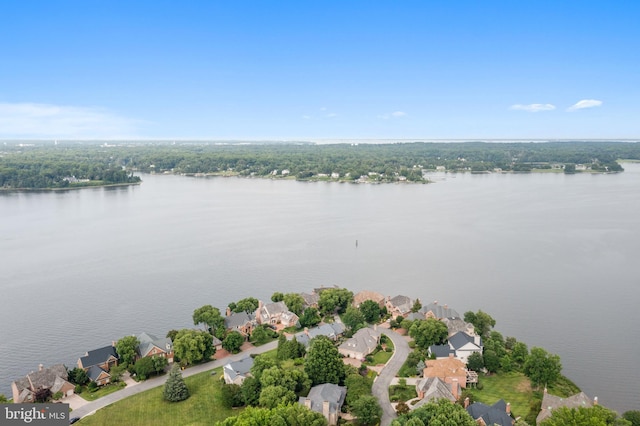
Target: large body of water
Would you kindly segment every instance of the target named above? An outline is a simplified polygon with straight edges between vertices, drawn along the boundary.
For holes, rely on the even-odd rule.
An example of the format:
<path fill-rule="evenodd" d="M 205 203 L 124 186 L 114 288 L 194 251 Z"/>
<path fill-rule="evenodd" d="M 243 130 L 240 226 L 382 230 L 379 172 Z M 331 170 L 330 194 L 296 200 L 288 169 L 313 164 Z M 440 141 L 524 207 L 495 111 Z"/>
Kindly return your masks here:
<path fill-rule="evenodd" d="M 481 309 L 495 317 L 498 331 L 561 356 L 565 373 L 591 397 L 598 396 L 602 404 L 620 411 L 640 408 L 639 332 L 640 164 L 625 164 L 627 171 L 616 175 L 499 174 L 481 175 L 433 175 L 438 183 L 427 185 L 373 185 L 144 175 L 140 186 L 58 192 L 0 193 L 0 392 L 10 395 L 10 382 L 43 364 L 62 362 L 71 367 L 86 350 L 97 348 L 132 333 L 148 332 L 162 336 L 170 329 L 192 326 L 192 310 L 207 303 L 223 308 L 229 302 L 250 296 L 268 299 L 273 292 L 309 291 L 316 286 L 338 284 L 356 292 L 366 288 L 388 295 L 405 294 L 427 302 L 438 300 L 462 312 Z"/>

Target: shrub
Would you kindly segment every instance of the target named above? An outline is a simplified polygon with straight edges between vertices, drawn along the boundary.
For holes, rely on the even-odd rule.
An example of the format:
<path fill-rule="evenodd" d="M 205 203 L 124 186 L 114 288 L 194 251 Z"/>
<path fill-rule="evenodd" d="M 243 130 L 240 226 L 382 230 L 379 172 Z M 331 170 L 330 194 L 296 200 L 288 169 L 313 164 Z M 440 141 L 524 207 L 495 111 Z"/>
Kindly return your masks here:
<path fill-rule="evenodd" d="M 63 396 L 63 394 L 60 390 L 52 395 L 52 399 L 55 400 L 60 400 Z"/>

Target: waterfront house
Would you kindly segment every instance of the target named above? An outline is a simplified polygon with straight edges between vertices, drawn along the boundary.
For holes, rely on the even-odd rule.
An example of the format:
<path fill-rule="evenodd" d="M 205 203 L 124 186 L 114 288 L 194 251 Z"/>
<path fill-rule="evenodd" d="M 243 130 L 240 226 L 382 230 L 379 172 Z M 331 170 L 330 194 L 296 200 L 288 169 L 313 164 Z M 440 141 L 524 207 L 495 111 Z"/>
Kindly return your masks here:
<path fill-rule="evenodd" d="M 146 357 L 160 356 L 166 358 L 169 363 L 172 363 L 174 357 L 172 340 L 168 337 L 162 338 L 158 338 L 155 336 L 144 332 L 137 336 L 136 336 L 140 344 L 136 347 L 137 354 L 139 358 Z"/>
<path fill-rule="evenodd" d="M 40 363 L 38 371 L 29 373 L 23 378 L 13 381 L 11 384 L 13 403 L 32 403 L 36 401 L 36 395 L 39 391 L 48 390 L 51 395 L 60 392 L 65 396 L 73 395 L 75 386 L 68 381 L 68 375 L 66 367 L 62 364 L 57 364 L 46 368 Z"/>
<path fill-rule="evenodd" d="M 299 322 L 298 316 L 289 310 L 285 303 L 283 301 L 265 304 L 260 300 L 258 309 L 256 312 L 256 320 L 258 324 L 267 324 L 272 325 L 281 324 L 285 327 L 297 326 Z"/>
<path fill-rule="evenodd" d="M 237 361 L 228 363 L 223 366 L 223 377 L 226 384 L 234 384 L 241 385 L 245 378 L 250 376 L 250 370 L 253 365 L 254 359 L 249 356 Z"/>
<path fill-rule="evenodd" d="M 481 403 L 476 403 L 466 406 L 466 410 L 474 419 L 479 426 L 512 426 L 515 422 L 510 412 L 510 404 L 501 399 L 491 406 Z M 465 400 L 465 406 L 469 401 Z"/>
<path fill-rule="evenodd" d="M 353 302 L 352 301 L 353 306 L 357 308 L 364 302 L 368 300 L 374 301 L 376 303 L 382 308 L 385 304 L 385 298 L 382 294 L 372 291 L 362 291 L 354 295 Z"/>
<path fill-rule="evenodd" d="M 251 334 L 256 325 L 256 319 L 250 315 L 246 312 L 232 313 L 228 311 L 227 315 L 224 319 L 225 329 L 228 331 L 236 331 L 248 338 Z"/>
<path fill-rule="evenodd" d="M 465 363 L 453 357 L 449 357 L 444 359 L 428 360 L 424 361 L 426 366 L 423 370 L 423 378 L 439 378 L 449 384 L 457 382 L 462 388 L 466 388 L 467 384 L 467 378 L 468 374 Z"/>
<path fill-rule="evenodd" d="M 418 311 L 424 315 L 424 319 L 434 318 L 440 320 L 447 318 L 460 318 L 458 312 L 453 309 L 449 308 L 447 304 L 442 305 L 438 304 L 438 301 L 434 301 L 434 302 L 424 306 Z"/>
<path fill-rule="evenodd" d="M 364 328 L 359 330 L 349 339 L 344 342 L 338 347 L 339 353 L 346 357 L 360 360 L 364 360 L 366 356 L 372 353 L 378 345 L 380 341 L 380 333 L 376 330 L 369 328 Z"/>
<path fill-rule="evenodd" d="M 112 345 L 106 346 L 101 348 L 86 352 L 85 356 L 78 359 L 77 366 L 85 370 L 90 380 L 95 382 L 99 385 L 103 385 L 110 382 L 110 376 L 109 372 L 112 366 L 116 366 L 119 360 L 115 347 L 115 341 Z"/>
<path fill-rule="evenodd" d="M 298 342 L 303 344 L 306 348 L 309 346 L 311 339 L 320 336 L 324 336 L 335 342 L 343 333 L 345 329 L 343 323 L 331 323 L 329 324 L 322 324 L 319 326 L 307 329 L 306 327 L 304 331 L 297 333 L 293 336 L 289 336 L 288 340 L 295 338 Z"/>
<path fill-rule="evenodd" d="M 303 308 L 305 309 L 310 307 L 317 308 L 318 308 L 319 296 L 318 294 L 314 293 L 309 294 L 304 292 L 299 294 L 302 297 L 304 301 Z"/>
<path fill-rule="evenodd" d="M 346 388 L 335 384 L 326 383 L 312 387 L 307 397 L 299 397 L 299 404 L 303 405 L 311 410 L 322 414 L 328 422 L 329 425 L 337 425 L 339 416 L 346 394 Z"/>
<path fill-rule="evenodd" d="M 416 392 L 420 401 L 410 407 L 412 410 L 433 400 L 442 399 L 446 399 L 452 402 L 456 402 L 461 392 L 461 387 L 457 380 L 454 379 L 451 383 L 447 383 L 442 379 L 438 377 L 420 378 L 416 383 Z"/>
<path fill-rule="evenodd" d="M 449 337 L 447 343 L 443 345 L 433 345 L 429 347 L 428 352 L 430 356 L 435 356 L 437 359 L 446 358 L 453 356 L 466 364 L 469 356 L 473 353 L 483 353 L 483 348 L 481 336 L 471 335 L 461 331 Z"/>
<path fill-rule="evenodd" d="M 541 422 L 552 415 L 552 411 L 561 407 L 565 407 L 570 409 L 575 408 L 583 407 L 587 408 L 597 404 L 597 396 L 593 401 L 585 394 L 583 392 L 564 398 L 549 394 L 546 388 L 544 390 L 540 413 L 537 415 L 536 424 L 541 424 Z"/>
<path fill-rule="evenodd" d="M 393 318 L 400 316 L 404 317 L 410 313 L 412 309 L 413 305 L 413 301 L 408 296 L 398 295 L 392 298 L 388 296 L 385 304 L 388 312 L 392 315 Z"/>

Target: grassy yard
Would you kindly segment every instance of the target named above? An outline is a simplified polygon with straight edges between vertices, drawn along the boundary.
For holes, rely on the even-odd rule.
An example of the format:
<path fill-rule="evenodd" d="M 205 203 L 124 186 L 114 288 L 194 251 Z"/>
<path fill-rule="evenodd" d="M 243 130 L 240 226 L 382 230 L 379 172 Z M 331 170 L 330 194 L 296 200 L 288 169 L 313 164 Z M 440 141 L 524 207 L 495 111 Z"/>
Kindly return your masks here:
<path fill-rule="evenodd" d="M 524 417 L 528 415 L 531 402 L 534 398 L 529 379 L 521 373 L 512 372 L 508 373 L 495 374 L 490 376 L 480 376 L 479 379 L 483 386 L 483 390 L 474 389 L 470 389 L 475 401 L 491 405 L 501 399 L 511 404 L 511 410 L 515 417 L 521 416 Z"/>
<path fill-rule="evenodd" d="M 407 401 L 417 397 L 415 386 L 411 385 L 394 385 L 389 387 L 389 395 L 390 401 L 394 402 L 401 401 Z"/>
<path fill-rule="evenodd" d="M 100 387 L 93 392 L 92 392 L 85 386 L 83 386 L 82 391 L 79 395 L 84 399 L 88 401 L 94 401 L 106 395 L 110 394 L 119 390 L 125 387 L 125 383 L 121 382 L 113 383 Z"/>
<path fill-rule="evenodd" d="M 102 409 L 93 414 L 82 419 L 78 424 L 85 425 L 103 425 L 107 426 L 116 425 L 208 425 L 239 413 L 238 409 L 233 410 L 225 408 L 220 401 L 221 382 L 219 379 L 222 373 L 219 367 L 212 376 L 210 372 L 206 372 L 184 379 L 191 393 L 191 397 L 184 401 L 176 403 L 166 402 L 163 398 L 163 386 L 158 387 L 125 399 Z"/>

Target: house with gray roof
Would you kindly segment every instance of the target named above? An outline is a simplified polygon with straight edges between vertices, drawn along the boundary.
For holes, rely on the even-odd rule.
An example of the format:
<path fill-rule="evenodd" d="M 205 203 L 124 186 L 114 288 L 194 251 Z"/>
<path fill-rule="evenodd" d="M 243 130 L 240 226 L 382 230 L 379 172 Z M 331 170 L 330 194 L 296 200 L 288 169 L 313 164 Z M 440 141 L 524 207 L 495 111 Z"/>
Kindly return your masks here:
<path fill-rule="evenodd" d="M 549 394 L 546 388 L 544 390 L 543 398 L 541 406 L 541 410 L 536 419 L 536 424 L 540 424 L 544 420 L 552 415 L 553 410 L 563 407 L 569 408 L 569 409 L 582 407 L 587 408 L 597 405 L 597 396 L 593 401 L 583 392 L 564 398 Z"/>
<path fill-rule="evenodd" d="M 299 404 L 303 405 L 311 410 L 322 414 L 327 420 L 329 425 L 337 425 L 342 406 L 346 395 L 346 388 L 335 384 L 326 383 L 328 384 L 322 384 L 312 387 L 307 397 L 299 397 Z"/>
<path fill-rule="evenodd" d="M 225 329 L 228 331 L 236 331 L 246 337 L 250 336 L 252 332 L 256 325 L 256 319 L 250 315 L 246 312 L 240 312 L 238 313 L 234 312 L 227 315 L 224 319 Z"/>
<path fill-rule="evenodd" d="M 309 294 L 304 292 L 299 294 L 304 299 L 304 303 L 303 306 L 305 309 L 309 307 L 311 307 L 318 308 L 319 296 L 319 295 L 315 293 Z"/>
<path fill-rule="evenodd" d="M 482 340 L 480 336 L 470 335 L 462 331 L 453 335 L 448 338 L 448 343 L 443 345 L 431 345 L 428 350 L 429 355 L 434 355 L 438 359 L 446 358 L 450 356 L 453 356 L 466 364 L 469 356 L 473 353 L 478 353 L 482 354 L 483 350 Z"/>
<path fill-rule="evenodd" d="M 424 306 L 418 311 L 423 314 L 425 319 L 433 318 L 441 320 L 445 318 L 460 318 L 459 313 L 453 309 L 449 308 L 447 304 L 441 305 L 436 301 Z"/>
<path fill-rule="evenodd" d="M 442 318 L 440 321 L 447 325 L 448 331 L 448 335 L 450 336 L 457 333 L 457 332 L 462 331 L 470 335 L 475 335 L 475 329 L 473 325 L 464 321 L 463 319 L 459 318 Z"/>
<path fill-rule="evenodd" d="M 334 341 L 344 333 L 345 329 L 344 324 L 335 322 L 337 323 L 323 324 L 319 326 L 307 329 L 292 336 L 288 336 L 288 340 L 295 338 L 300 343 L 307 347 L 309 346 L 311 339 L 312 339 L 318 336 L 324 336 Z"/>
<path fill-rule="evenodd" d="M 366 356 L 372 353 L 378 345 L 380 341 L 380 334 L 377 330 L 370 328 L 364 328 L 357 331 L 352 337 L 341 344 L 338 348 L 338 350 L 343 356 L 360 360 L 364 360 Z"/>
<path fill-rule="evenodd" d="M 258 310 L 256 312 L 256 320 L 258 324 L 268 324 L 272 325 L 281 324 L 285 327 L 297 326 L 299 323 L 299 319 L 297 315 L 290 311 L 283 301 L 265 304 L 260 301 Z"/>
<path fill-rule="evenodd" d="M 64 396 L 71 396 L 74 392 L 75 386 L 68 381 L 68 375 L 66 367 L 62 364 L 57 364 L 47 368 L 40 364 L 37 372 L 31 372 L 24 377 L 14 381 L 11 383 L 13 403 L 30 403 L 35 402 L 37 392 L 47 388 L 52 395 L 60 391 Z"/>
<path fill-rule="evenodd" d="M 158 338 L 155 336 L 144 332 L 136 336 L 140 343 L 136 349 L 137 350 L 137 354 L 140 358 L 145 357 L 161 356 L 167 359 L 171 363 L 174 357 L 172 340 L 168 337 Z"/>
<path fill-rule="evenodd" d="M 112 367 L 117 365 L 119 360 L 114 343 L 114 344 L 90 351 L 86 352 L 85 356 L 78 359 L 77 366 L 85 370 L 91 380 L 96 382 L 99 385 L 109 384 L 110 376 L 109 372 Z"/>
<path fill-rule="evenodd" d="M 442 399 L 447 399 L 452 402 L 456 402 L 461 392 L 460 384 L 455 380 L 449 383 L 438 377 L 430 377 L 419 379 L 416 383 L 416 391 L 420 401 L 413 405 L 410 409 L 415 409 L 424 404 L 433 400 Z"/>
<path fill-rule="evenodd" d="M 234 384 L 241 385 L 246 377 L 250 376 L 250 372 L 252 365 L 253 367 L 254 360 L 251 356 L 244 358 L 237 361 L 228 363 L 223 366 L 223 374 L 224 380 L 226 384 Z"/>
<path fill-rule="evenodd" d="M 406 296 L 398 295 L 392 298 L 388 297 L 385 304 L 387 310 L 394 318 L 398 316 L 402 316 L 404 317 L 410 313 L 412 309 L 414 303 L 412 299 Z"/>
<path fill-rule="evenodd" d="M 485 425 L 511 426 L 515 423 L 515 419 L 510 414 L 510 405 L 501 399 L 491 406 L 481 403 L 474 403 L 465 408 L 468 412 L 478 424 Z"/>

